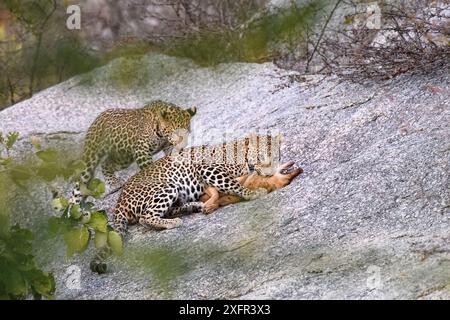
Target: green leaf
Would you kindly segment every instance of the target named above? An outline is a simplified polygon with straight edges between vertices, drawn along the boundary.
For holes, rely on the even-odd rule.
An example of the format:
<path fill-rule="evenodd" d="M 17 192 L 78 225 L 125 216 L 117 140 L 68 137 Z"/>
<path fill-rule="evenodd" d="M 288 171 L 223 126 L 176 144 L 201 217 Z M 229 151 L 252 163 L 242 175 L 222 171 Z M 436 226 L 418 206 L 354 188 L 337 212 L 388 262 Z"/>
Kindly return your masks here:
<path fill-rule="evenodd" d="M 107 239 L 108 244 L 111 248 L 115 255 L 121 256 L 123 247 L 122 241 L 122 238 L 120 234 L 118 232 L 114 231 L 109 231 L 108 234 L 108 241 Z"/>
<path fill-rule="evenodd" d="M 84 184 L 80 184 L 80 191 L 81 195 L 86 196 L 90 196 L 92 193 L 90 189 L 85 185 Z"/>
<path fill-rule="evenodd" d="M 6 213 L 2 211 L 0 211 L 0 238 L 5 237 L 7 237 L 9 233 L 10 221 L 10 216 Z"/>
<path fill-rule="evenodd" d="M 95 234 L 95 240 L 94 238 L 95 247 L 98 249 L 105 247 L 107 244 L 108 236 L 109 235 L 105 232 L 96 231 Z"/>
<path fill-rule="evenodd" d="M 2 234 L 0 238 L 0 297 L 7 299 L 26 299 L 31 292 L 35 297 L 44 296 L 52 299 L 55 287 L 53 275 L 43 272 L 37 268 L 32 253 L 32 241 L 35 235 L 28 229 L 22 228 L 16 224 L 10 228 L 6 234 Z"/>
<path fill-rule="evenodd" d="M 6 147 L 8 150 L 11 149 L 17 140 L 18 136 L 19 138 L 19 133 L 17 132 L 11 132 L 7 134 L 6 141 Z"/>
<path fill-rule="evenodd" d="M 82 215 L 82 210 L 81 212 L 80 205 L 78 204 L 74 204 L 70 209 L 70 216 L 75 219 L 79 219 Z"/>
<path fill-rule="evenodd" d="M 86 249 L 89 241 L 89 233 L 87 227 L 83 226 L 68 231 L 64 235 L 64 239 L 66 243 L 67 247 L 67 254 L 70 258 L 75 253 L 82 252 Z"/>
<path fill-rule="evenodd" d="M 11 228 L 10 237 L 8 240 L 9 244 L 14 248 L 14 253 L 18 254 L 14 260 L 25 258 L 19 255 L 23 254 L 30 254 L 32 250 L 32 240 L 34 239 L 34 235 L 30 230 L 21 228 L 17 224 Z M 21 261 L 16 261 L 19 262 Z"/>
<path fill-rule="evenodd" d="M 29 254 L 25 255 L 17 254 L 16 257 L 15 261 L 17 262 L 17 269 L 20 271 L 29 271 L 35 269 L 35 264 L 33 255 Z"/>
<path fill-rule="evenodd" d="M 0 283 L 3 283 L 4 289 L 9 295 L 10 297 L 15 298 L 21 298 L 26 294 L 27 290 L 27 285 L 25 280 L 20 272 L 16 269 L 10 266 L 5 268 L 7 269 L 2 271 L 6 273 L 0 279 Z"/>
<path fill-rule="evenodd" d="M 36 294 L 44 296 L 48 299 L 52 299 L 54 295 L 55 289 L 55 281 L 54 277 L 52 273 L 43 272 L 35 269 L 29 276 L 31 284 L 32 291 Z"/>
<path fill-rule="evenodd" d="M 61 225 L 62 225 L 61 221 L 62 219 L 58 217 L 50 217 L 48 220 L 49 230 L 49 235 L 52 237 L 56 237 L 61 231 Z"/>
<path fill-rule="evenodd" d="M 61 211 L 69 205 L 69 203 L 67 199 L 63 197 L 61 197 L 53 199 L 52 204 L 52 208 L 57 211 Z"/>
<path fill-rule="evenodd" d="M 60 234 L 63 234 L 71 230 L 76 224 L 76 222 L 70 220 L 65 217 L 50 217 L 48 220 L 48 224 L 49 230 L 48 228 L 49 236 L 51 237 L 55 237 Z"/>
<path fill-rule="evenodd" d="M 34 239 L 34 235 L 33 234 L 30 230 L 23 228 L 22 228 L 17 224 L 15 224 L 11 229 L 11 236 L 14 237 L 12 238 L 17 237 L 23 240 L 24 241 L 31 241 Z"/>
<path fill-rule="evenodd" d="M 67 167 L 62 170 L 62 174 L 63 176 L 66 180 L 70 178 L 71 177 L 76 177 L 80 175 L 80 174 L 86 167 L 84 162 L 80 160 L 76 160 L 69 163 Z"/>
<path fill-rule="evenodd" d="M 13 180 L 17 182 L 20 181 L 24 181 L 30 179 L 33 175 L 33 174 L 27 166 L 22 165 L 18 165 L 16 166 L 10 170 L 10 175 Z"/>
<path fill-rule="evenodd" d="M 105 184 L 99 179 L 95 178 L 90 182 L 88 186 L 86 186 L 83 184 L 80 185 L 80 191 L 83 196 L 92 196 L 98 199 L 105 191 Z"/>
<path fill-rule="evenodd" d="M 36 156 L 40 158 L 42 160 L 46 162 L 56 162 L 58 159 L 58 153 L 55 149 L 49 148 L 50 149 L 41 150 L 36 152 Z"/>
<path fill-rule="evenodd" d="M 101 196 L 105 191 L 105 185 L 101 180 L 96 178 L 97 179 L 94 179 L 89 183 L 89 187 L 88 187 L 91 192 L 91 195 L 97 199 L 101 197 Z"/>
<path fill-rule="evenodd" d="M 38 176 L 48 182 L 52 181 L 58 176 L 60 172 L 60 168 L 56 163 L 46 162 L 41 165 L 37 168 L 37 172 Z"/>
<path fill-rule="evenodd" d="M 90 221 L 86 224 L 93 228 L 97 231 L 103 232 L 107 232 L 107 225 L 108 221 L 107 217 L 103 214 L 99 212 L 93 212 L 90 219 Z"/>

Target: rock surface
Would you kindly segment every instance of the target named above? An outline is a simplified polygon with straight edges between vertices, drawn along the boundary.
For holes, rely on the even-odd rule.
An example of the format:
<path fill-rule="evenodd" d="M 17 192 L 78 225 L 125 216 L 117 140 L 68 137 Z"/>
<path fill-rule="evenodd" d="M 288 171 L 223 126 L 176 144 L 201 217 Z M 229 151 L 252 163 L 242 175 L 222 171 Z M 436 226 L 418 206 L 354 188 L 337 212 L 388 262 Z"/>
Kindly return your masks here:
<path fill-rule="evenodd" d="M 57 281 L 57 299 L 73 299 L 232 298 L 315 299 L 383 299 L 450 298 L 450 89 L 449 69 L 436 70 L 426 75 L 410 74 L 379 84 L 355 84 L 317 76 L 309 76 L 289 85 L 288 73 L 270 64 L 224 64 L 214 68 L 198 68 L 190 61 L 154 54 L 143 57 L 145 82 L 130 89 L 121 89 L 111 85 L 109 66 L 96 70 L 94 79 L 89 86 L 78 83 L 83 77 L 76 78 L 39 93 L 32 98 L 0 112 L 1 131 L 15 130 L 21 132 L 20 150 L 29 148 L 29 135 L 39 135 L 48 144 L 66 142 L 79 145 L 85 130 L 99 113 L 108 108 L 133 108 L 153 99 L 163 99 L 186 107 L 196 105 L 199 111 L 193 123 L 192 144 L 209 143 L 235 138 L 253 131 L 284 133 L 283 160 L 295 160 L 305 172 L 287 187 L 257 200 L 223 208 L 208 216 L 196 215 L 184 217 L 181 228 L 165 231 L 146 230 L 141 227 L 130 228 L 125 255 L 111 262 L 112 272 L 100 276 L 90 273 L 88 265 L 92 250 L 70 260 L 64 259 L 64 251 L 58 252 L 60 259 L 47 262 L 43 269 L 54 271 Z M 73 267 L 80 268 L 80 286 L 70 286 L 67 277 Z M 111 196 L 98 205 L 113 206 L 115 200 Z M 45 206 L 49 195 L 40 195 Z"/>

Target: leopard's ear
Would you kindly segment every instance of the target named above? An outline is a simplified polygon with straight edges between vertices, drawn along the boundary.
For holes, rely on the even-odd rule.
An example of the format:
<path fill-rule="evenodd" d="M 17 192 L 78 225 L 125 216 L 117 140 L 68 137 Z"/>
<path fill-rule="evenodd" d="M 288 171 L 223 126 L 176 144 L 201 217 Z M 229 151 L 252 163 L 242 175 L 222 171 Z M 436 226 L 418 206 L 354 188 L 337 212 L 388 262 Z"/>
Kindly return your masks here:
<path fill-rule="evenodd" d="M 195 115 L 197 111 L 197 107 L 193 106 L 195 107 L 192 107 L 186 110 L 191 116 L 194 116 Z"/>

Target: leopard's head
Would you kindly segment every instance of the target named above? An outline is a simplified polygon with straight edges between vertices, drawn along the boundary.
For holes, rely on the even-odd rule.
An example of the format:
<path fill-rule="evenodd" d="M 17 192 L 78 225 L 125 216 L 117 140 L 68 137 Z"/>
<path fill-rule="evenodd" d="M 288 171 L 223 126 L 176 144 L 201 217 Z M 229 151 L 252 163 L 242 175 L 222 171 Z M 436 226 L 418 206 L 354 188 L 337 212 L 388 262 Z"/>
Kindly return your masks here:
<path fill-rule="evenodd" d="M 191 127 L 191 121 L 192 117 L 196 114 L 197 109 L 196 107 L 192 107 L 188 109 L 182 109 L 178 107 L 171 105 L 167 105 L 166 108 L 159 111 L 159 134 L 167 139 L 170 144 L 174 146 L 175 149 L 180 150 L 186 146 L 188 137 L 190 133 Z"/>

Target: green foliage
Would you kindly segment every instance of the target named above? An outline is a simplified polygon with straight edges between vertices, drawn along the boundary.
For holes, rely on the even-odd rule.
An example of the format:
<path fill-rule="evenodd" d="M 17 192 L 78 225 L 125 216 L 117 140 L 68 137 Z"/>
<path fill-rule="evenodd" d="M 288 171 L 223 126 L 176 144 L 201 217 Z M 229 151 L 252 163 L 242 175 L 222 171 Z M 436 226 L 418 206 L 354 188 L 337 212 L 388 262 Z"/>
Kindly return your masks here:
<path fill-rule="evenodd" d="M 102 233 L 106 233 L 107 232 L 107 228 L 108 220 L 106 216 L 100 212 L 93 212 L 90 219 L 86 224 L 93 229 Z"/>
<path fill-rule="evenodd" d="M 52 238 L 57 236 L 64 231 L 70 228 L 68 221 L 61 219 L 58 217 L 50 217 L 48 220 L 48 228 L 49 234 Z"/>
<path fill-rule="evenodd" d="M 5 146 L 7 150 L 11 150 L 11 149 L 17 140 L 19 135 L 19 133 L 17 132 L 11 132 L 7 134 Z"/>
<path fill-rule="evenodd" d="M 195 263 L 190 261 L 189 258 L 194 255 L 190 251 L 190 247 L 179 250 L 171 247 L 152 245 L 152 248 L 137 248 L 129 247 L 125 253 L 122 260 L 126 262 L 129 267 L 142 269 L 152 274 L 157 282 L 165 292 L 169 296 L 171 282 L 190 271 Z"/>
<path fill-rule="evenodd" d="M 57 0 L 4 0 L 4 6 L 8 11 L 12 19 L 7 19 L 7 34 L 4 43 L 0 42 L 0 69 L 1 73 L 0 80 L 0 109 L 7 104 L 12 104 L 32 95 L 34 92 L 79 74 L 85 73 L 99 66 L 103 62 L 86 47 L 82 43 L 77 32 L 62 28 L 65 24 L 66 15 L 64 2 Z"/>
<path fill-rule="evenodd" d="M 3 165 L 3 167 L 5 167 L 9 165 L 13 162 L 12 158 L 9 156 L 10 152 L 17 140 L 19 136 L 19 132 L 10 132 L 4 137 L 2 132 L 0 132 L 0 171 Z M 3 157 L 3 151 L 5 151 L 7 157 Z"/>
<path fill-rule="evenodd" d="M 85 73 L 99 66 L 102 61 L 94 55 L 89 53 L 80 43 L 76 38 L 65 37 L 65 38 L 60 39 L 55 43 L 55 47 L 51 61 L 55 66 L 57 70 L 64 72 L 64 78 L 74 75 Z"/>
<path fill-rule="evenodd" d="M 42 160 L 43 161 L 49 163 L 56 162 L 58 154 L 56 150 L 52 149 L 47 149 L 45 150 L 40 150 L 36 152 L 36 156 Z"/>
<path fill-rule="evenodd" d="M 54 0 L 5 0 L 5 5 L 14 16 L 18 20 L 23 23 L 26 28 L 33 33 L 39 32 L 47 18 L 52 11 L 54 7 Z"/>
<path fill-rule="evenodd" d="M 90 182 L 88 186 L 82 185 L 80 186 L 81 194 L 85 196 L 92 196 L 97 199 L 101 197 L 101 196 L 105 191 L 105 184 L 99 179 L 95 178 Z"/>
<path fill-rule="evenodd" d="M 64 240 L 67 246 L 67 254 L 70 258 L 74 253 L 82 252 L 87 248 L 89 241 L 90 235 L 88 230 L 86 226 L 80 226 L 82 227 L 77 227 L 65 232 L 64 236 Z"/>
<path fill-rule="evenodd" d="M 2 191 L 0 194 L 0 224 L 0 298 L 9 299 L 19 299 L 26 298 L 30 293 L 36 298 L 47 297 L 45 298 L 52 298 L 55 290 L 55 282 L 52 274 L 44 272 L 37 268 L 32 253 L 32 242 L 34 235 L 30 230 L 22 228 L 17 225 L 10 227 L 10 222 L 9 215 L 5 213 L 6 192 Z M 0 132 L 0 190 L 4 190 L 7 186 L 9 180 L 22 182 L 32 178 L 34 173 L 33 169 L 21 164 L 16 164 L 12 157 L 1 158 L 2 148 L 9 156 L 9 152 L 13 147 L 19 136 L 17 132 L 7 133 L 6 137 Z"/>
<path fill-rule="evenodd" d="M 108 222 L 108 218 L 105 212 L 96 211 L 92 202 L 83 202 L 80 204 L 70 205 L 68 199 L 62 197 L 53 200 L 52 204 L 53 208 L 62 213 L 61 217 L 52 217 L 48 220 L 49 230 L 49 235 L 52 237 L 62 236 L 66 244 L 68 257 L 72 256 L 76 253 L 80 253 L 84 251 L 88 248 L 91 237 L 93 234 L 96 248 L 100 248 L 109 245 L 115 254 L 120 255 L 122 251 L 122 240 L 120 235 L 110 229 Z M 94 179 L 88 186 L 81 186 L 82 194 L 93 196 L 98 198 L 105 192 L 105 185 L 100 179 Z"/>
<path fill-rule="evenodd" d="M 103 232 L 97 231 L 95 234 L 94 243 L 95 241 L 95 247 L 98 249 L 100 249 L 108 245 L 108 234 L 107 232 Z"/>
<path fill-rule="evenodd" d="M 157 48 L 157 47 L 146 41 L 138 40 L 128 41 L 124 43 L 119 43 L 113 48 L 104 54 L 103 61 L 111 61 L 118 58 L 138 58 Z"/>
<path fill-rule="evenodd" d="M 66 208 L 66 207 L 70 208 L 70 209 L 69 213 L 72 218 L 77 220 L 82 218 L 83 213 L 81 209 L 81 206 L 78 204 L 73 205 L 69 207 L 69 203 L 67 199 L 63 198 L 59 198 L 56 200 L 62 200 L 60 201 L 67 204 L 63 207 Z"/>
<path fill-rule="evenodd" d="M 49 235 L 52 237 L 62 236 L 66 244 L 68 257 L 72 256 L 76 253 L 81 253 L 87 249 L 92 235 L 94 235 L 96 249 L 109 244 L 115 254 L 120 255 L 122 248 L 122 241 L 120 235 L 111 233 L 108 223 L 108 219 L 105 212 L 96 211 L 92 203 L 88 202 L 78 205 L 70 205 L 67 199 L 60 197 L 53 201 L 53 207 L 59 211 L 64 211 L 60 217 L 52 217 L 48 219 Z"/>
<path fill-rule="evenodd" d="M 119 64 L 114 70 L 111 78 L 115 83 L 116 86 L 121 87 L 127 87 L 131 86 L 136 85 L 142 80 L 148 79 L 149 74 L 147 73 L 142 74 L 141 70 L 145 70 L 144 66 L 140 62 L 138 59 L 122 58 L 118 64 Z M 138 75 L 141 73 L 140 77 Z"/>
<path fill-rule="evenodd" d="M 297 40 L 301 37 L 305 37 L 306 31 L 315 23 L 317 14 L 319 10 L 324 4 L 320 1 L 311 1 L 300 7 L 294 5 L 288 8 L 280 10 L 275 14 L 267 13 L 243 29 L 239 28 L 227 30 L 210 30 L 195 34 L 182 41 L 176 42 L 174 46 L 168 50 L 168 53 L 178 56 L 188 57 L 196 61 L 199 65 L 208 66 L 215 65 L 219 63 L 236 61 L 255 62 L 267 61 L 274 57 L 277 53 L 273 48 L 275 43 L 288 43 Z"/>
<path fill-rule="evenodd" d="M 31 141 L 37 150 L 34 155 L 39 159 L 38 161 L 32 160 L 25 163 L 15 163 L 10 157 L 2 158 L 0 156 L 0 163 L 7 171 L 12 181 L 22 188 L 26 188 L 27 181 L 42 180 L 50 182 L 61 176 L 65 180 L 78 176 L 79 174 L 85 167 L 84 163 L 78 160 L 66 162 L 62 159 L 64 158 L 59 151 L 51 148 L 43 149 L 37 139 L 35 138 Z M 4 144 L 8 154 L 12 146 L 18 137 L 17 133 L 13 134 L 9 134 L 5 143 Z M 104 185 L 96 181 L 96 185 L 93 191 L 93 196 L 99 196 L 104 190 Z"/>
<path fill-rule="evenodd" d="M 31 231 L 15 225 L 9 230 L 0 232 L 0 299 L 25 299 L 30 292 L 36 298 L 45 297 L 49 299 L 53 297 L 55 289 L 55 282 L 52 274 L 44 272 L 37 268 L 32 254 L 32 245 L 33 235 Z M 0 217 L 6 217 L 0 213 Z"/>
<path fill-rule="evenodd" d="M 166 248 L 157 248 L 149 251 L 144 257 L 144 263 L 150 267 L 156 278 L 164 284 L 168 283 L 172 279 L 177 276 L 185 273 L 187 269 L 183 257 L 173 250 Z"/>
<path fill-rule="evenodd" d="M 52 0 L 25 1 L 6 0 L 7 7 L 18 22 L 34 36 L 29 45 L 20 45 L 20 59 L 9 59 L 7 74 L 11 77 L 35 78 L 12 82 L 16 92 L 31 90 L 28 95 L 39 89 L 64 80 L 75 75 L 82 74 L 81 83 L 89 85 L 96 80 L 88 71 L 105 64 L 113 59 L 120 58 L 108 70 L 107 80 L 118 89 L 127 89 L 147 85 L 149 81 L 159 77 L 164 77 L 156 64 L 149 67 L 148 61 L 140 58 L 150 51 L 156 51 L 192 59 L 201 66 L 212 66 L 224 62 L 244 61 L 249 62 L 262 62 L 271 60 L 280 55 L 279 48 L 286 44 L 298 44 L 300 38 L 306 44 L 306 32 L 318 21 L 317 14 L 326 2 L 322 0 L 310 0 L 300 6 L 293 5 L 274 14 L 269 13 L 263 14 L 250 23 L 241 25 L 212 27 L 200 26 L 198 31 L 192 32 L 185 37 L 171 38 L 163 42 L 151 43 L 147 40 L 131 39 L 118 41 L 112 48 L 95 54 L 82 44 L 76 32 L 69 32 L 59 27 L 65 23 L 62 19 L 64 6 L 56 0 L 57 6 L 56 13 L 52 14 L 54 9 Z M 237 21 L 248 22 L 250 10 L 245 12 L 235 12 Z M 6 90 L 5 101 L 8 101 L 8 82 L 5 77 L 0 83 Z M 31 88 L 18 88 L 24 83 Z M 15 94 L 20 96 L 16 101 L 22 99 L 25 95 Z"/>
<path fill-rule="evenodd" d="M 25 297 L 29 292 L 39 296 L 51 297 L 54 287 L 54 283 L 50 281 L 49 275 L 34 268 L 33 257 L 30 252 L 32 235 L 30 231 L 23 229 L 9 229 L 9 216 L 3 213 L 3 207 L 0 205 L 0 235 L 7 240 L 8 248 L 0 243 L 0 273 L 5 274 L 4 278 L 0 275 L 0 297 L 15 298 Z M 92 234 L 106 235 L 105 244 L 111 243 L 115 247 L 114 252 L 120 253 L 121 245 L 115 240 L 108 242 L 109 234 L 108 220 L 105 213 L 96 211 L 92 203 L 88 202 L 70 207 L 68 199 L 61 197 L 52 201 L 52 207 L 63 212 L 62 217 L 51 217 L 48 221 L 48 236 L 53 237 L 61 236 L 67 246 L 67 256 L 71 257 L 76 253 L 82 253 L 88 246 Z M 0 164 L 0 190 L 10 189 L 6 181 L 25 189 L 33 181 L 43 181 L 49 183 L 58 178 L 62 178 L 67 181 L 77 176 L 85 167 L 82 161 L 65 161 L 61 152 L 52 148 L 43 148 L 38 138 L 32 137 L 31 142 L 35 149 L 33 156 L 24 162 L 16 162 L 11 157 L 3 158 Z M 105 191 L 105 183 L 95 178 L 85 189 L 86 194 L 99 198 Z M 6 135 L 0 134 L 0 151 L 6 151 L 8 155 L 11 149 L 18 138 L 18 133 L 11 133 Z M 0 192 L 0 203 L 6 202 L 5 192 Z M 24 270 L 13 264 L 12 259 L 22 266 L 27 266 Z M 13 259 L 11 251 L 17 252 Z M 19 236 L 25 238 L 20 242 Z M 16 236 L 11 238 L 11 234 Z"/>
<path fill-rule="evenodd" d="M 60 158 L 56 150 L 48 149 L 40 152 L 44 152 L 37 157 L 40 157 L 42 161 L 39 165 L 37 169 L 37 175 L 44 180 L 49 182 L 53 180 L 58 177 L 63 177 L 66 181 L 73 176 L 75 176 L 84 168 L 84 164 L 77 162 L 73 161 L 68 164 L 63 163 L 58 160 Z M 49 159 L 45 159 L 46 156 Z"/>
<path fill-rule="evenodd" d="M 167 41 L 152 43 L 148 40 L 132 39 L 120 40 L 107 50 L 95 53 L 86 47 L 79 38 L 79 33 L 61 28 L 65 23 L 65 5 L 59 0 L 5 0 L 5 6 L 14 18 L 14 23 L 26 30 L 25 34 L 14 35 L 18 45 L 13 57 L 7 51 L 2 59 L 0 47 L 0 63 L 5 66 L 0 82 L 1 93 L 0 98 L 5 103 L 13 103 L 31 95 L 36 91 L 82 73 L 81 83 L 89 85 L 96 81 L 88 71 L 105 64 L 113 59 L 120 58 L 109 71 L 108 80 L 118 89 L 127 89 L 148 84 L 149 80 L 159 77 L 159 70 L 153 70 L 146 61 L 139 58 L 151 51 L 157 51 L 183 57 L 189 57 L 202 66 L 211 66 L 224 62 L 244 61 L 249 62 L 262 62 L 271 60 L 280 55 L 279 48 L 287 44 L 298 44 L 300 39 L 306 44 L 306 33 L 317 21 L 318 12 L 325 7 L 326 0 L 308 0 L 300 6 L 293 5 L 274 14 L 266 13 L 246 24 L 229 26 L 210 24 L 210 27 L 203 25 L 183 38 L 169 37 Z M 234 11 L 236 21 L 246 22 L 256 10 Z M 47 173 L 43 173 L 49 180 L 53 177 Z"/>
<path fill-rule="evenodd" d="M 4 166 L 4 167 L 9 165 L 13 162 L 12 158 L 8 157 L 5 158 L 1 157 L 0 157 L 0 166 Z"/>
<path fill-rule="evenodd" d="M 88 247 L 93 234 L 96 248 L 100 248 L 109 245 L 115 255 L 121 255 L 123 246 L 121 236 L 116 232 L 111 230 L 111 228 L 108 224 L 108 218 L 105 212 L 96 211 L 92 202 L 83 202 L 80 204 L 70 205 L 68 199 L 60 197 L 52 201 L 52 207 L 63 214 L 59 217 L 52 217 L 48 220 L 49 234 L 52 237 L 62 236 L 65 242 L 67 250 L 66 251 L 68 257 L 72 257 L 76 253 L 83 253 Z M 100 179 L 93 179 L 88 186 L 80 185 L 82 195 L 88 195 L 97 198 L 101 197 L 105 190 L 105 185 Z M 39 157 L 48 161 L 54 159 L 53 151 L 45 153 L 39 153 Z"/>
<path fill-rule="evenodd" d="M 6 214 L 1 210 L 0 211 L 0 236 L 2 236 L 6 235 L 9 230 L 10 226 L 9 216 Z"/>
<path fill-rule="evenodd" d="M 23 188 L 26 188 L 25 183 L 27 181 L 31 180 L 35 172 L 33 172 L 32 168 L 26 165 L 11 163 L 10 167 L 8 172 L 11 179 L 15 184 Z"/>
<path fill-rule="evenodd" d="M 108 244 L 116 255 L 121 255 L 123 246 L 122 239 L 121 235 L 115 231 L 109 231 L 108 233 L 107 242 Z"/>

